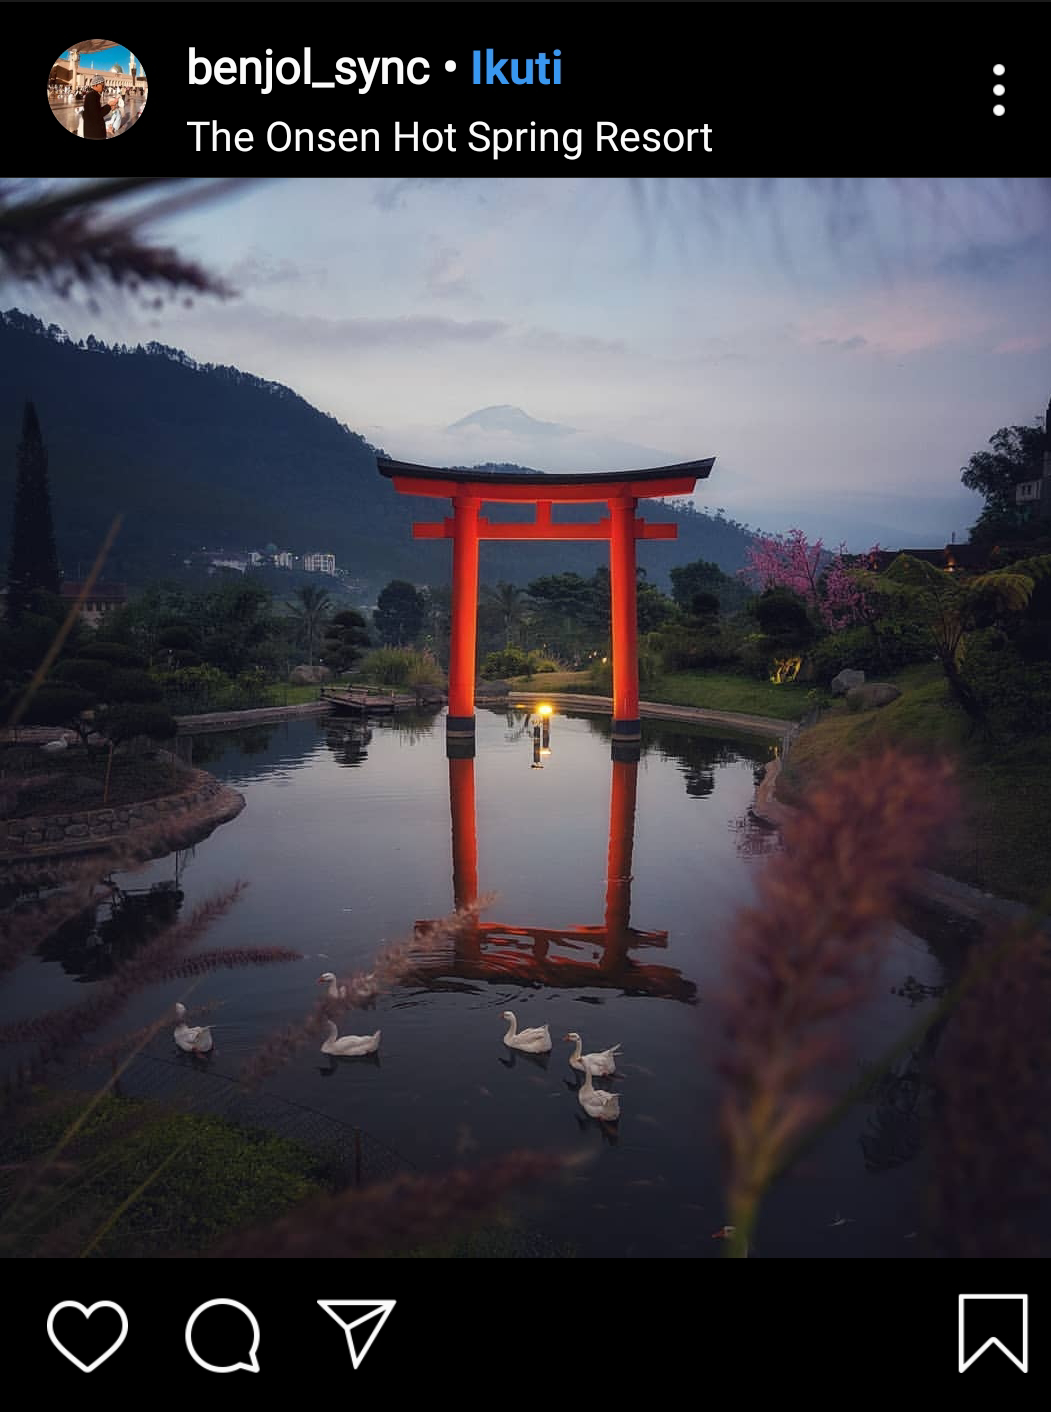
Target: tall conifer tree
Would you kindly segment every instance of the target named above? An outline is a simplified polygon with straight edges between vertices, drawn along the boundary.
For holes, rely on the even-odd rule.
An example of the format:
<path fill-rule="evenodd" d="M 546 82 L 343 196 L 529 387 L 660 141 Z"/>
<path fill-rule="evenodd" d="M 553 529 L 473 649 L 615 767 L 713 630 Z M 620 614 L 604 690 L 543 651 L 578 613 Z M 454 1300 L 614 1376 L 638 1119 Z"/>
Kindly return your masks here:
<path fill-rule="evenodd" d="M 11 545 L 8 572 L 8 616 L 13 623 L 31 606 L 35 594 L 41 591 L 58 594 L 60 586 L 60 573 L 54 534 L 48 476 L 48 460 L 35 407 L 31 401 L 27 401 L 24 409 L 22 435 L 16 454 L 16 480 Z"/>

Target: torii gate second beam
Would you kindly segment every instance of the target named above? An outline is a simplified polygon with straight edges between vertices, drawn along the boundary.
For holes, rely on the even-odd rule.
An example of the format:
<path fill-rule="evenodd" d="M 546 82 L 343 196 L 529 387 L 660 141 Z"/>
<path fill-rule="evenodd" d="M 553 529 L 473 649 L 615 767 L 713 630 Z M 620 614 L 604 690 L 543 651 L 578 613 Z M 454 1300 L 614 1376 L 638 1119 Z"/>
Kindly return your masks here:
<path fill-rule="evenodd" d="M 509 473 L 424 467 L 377 457 L 379 472 L 393 481 L 398 493 L 451 499 L 454 514 L 437 523 L 417 523 L 412 527 L 415 539 L 446 538 L 453 540 L 453 572 L 447 732 L 448 753 L 473 754 L 479 542 L 483 540 L 606 540 L 610 545 L 613 682 L 613 749 L 640 742 L 635 541 L 642 539 L 675 539 L 678 530 L 675 524 L 651 524 L 635 516 L 638 499 L 691 494 L 698 480 L 709 477 L 715 457 L 640 471 L 561 475 L 532 472 Z M 491 523 L 479 514 L 483 503 L 534 503 L 537 513 L 532 523 Z M 552 504 L 592 504 L 606 501 L 610 514 L 594 523 L 555 523 L 552 518 Z"/>

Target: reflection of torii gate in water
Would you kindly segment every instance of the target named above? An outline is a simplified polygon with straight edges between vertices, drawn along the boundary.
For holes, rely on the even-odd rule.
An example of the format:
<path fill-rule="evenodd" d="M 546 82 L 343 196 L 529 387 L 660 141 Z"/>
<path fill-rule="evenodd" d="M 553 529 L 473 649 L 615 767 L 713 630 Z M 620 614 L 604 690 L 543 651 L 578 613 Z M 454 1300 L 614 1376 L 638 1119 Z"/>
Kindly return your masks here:
<path fill-rule="evenodd" d="M 616 988 L 635 994 L 693 1002 L 697 988 L 672 967 L 634 962 L 628 953 L 637 947 L 666 948 L 668 932 L 638 930 L 630 926 L 631 882 L 638 761 L 613 760 L 605 912 L 603 925 L 547 928 L 478 921 L 460 931 L 445 952 L 422 950 L 414 955 L 413 972 L 417 978 L 455 978 L 496 983 L 532 983 L 558 987 Z M 471 905 L 479 897 L 474 765 L 472 758 L 449 758 L 454 900 L 457 910 Z M 597 959 L 563 955 L 556 952 L 599 952 Z M 417 935 L 427 932 L 435 923 L 416 922 Z"/>
<path fill-rule="evenodd" d="M 634 516 L 639 498 L 690 495 L 698 480 L 709 476 L 715 458 L 640 471 L 579 474 L 438 469 L 377 458 L 379 470 L 401 494 L 447 498 L 453 502 L 453 516 L 436 523 L 415 523 L 413 537 L 453 539 L 453 569 L 447 731 L 448 754 L 474 754 L 474 722 L 479 540 L 598 540 L 610 543 L 613 692 L 612 742 L 614 754 L 636 752 L 641 736 L 638 683 L 636 540 L 676 538 L 675 524 L 650 524 Z M 593 504 L 605 501 L 610 514 L 595 523 L 565 523 L 552 521 L 553 504 Z M 537 512 L 532 523 L 493 523 L 479 515 L 483 503 L 534 504 Z"/>

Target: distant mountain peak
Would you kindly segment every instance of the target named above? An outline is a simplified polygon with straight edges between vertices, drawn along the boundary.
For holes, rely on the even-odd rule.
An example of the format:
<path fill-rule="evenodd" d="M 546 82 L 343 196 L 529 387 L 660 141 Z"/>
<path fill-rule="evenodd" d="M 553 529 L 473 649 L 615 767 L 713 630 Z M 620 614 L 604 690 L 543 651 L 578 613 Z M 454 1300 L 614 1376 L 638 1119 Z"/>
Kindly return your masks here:
<path fill-rule="evenodd" d="M 567 436 L 574 434 L 574 428 L 561 424 L 543 421 L 532 417 L 521 408 L 508 404 L 500 404 L 476 410 L 446 428 L 451 433 L 474 427 L 489 434 L 496 433 L 519 435 Z"/>

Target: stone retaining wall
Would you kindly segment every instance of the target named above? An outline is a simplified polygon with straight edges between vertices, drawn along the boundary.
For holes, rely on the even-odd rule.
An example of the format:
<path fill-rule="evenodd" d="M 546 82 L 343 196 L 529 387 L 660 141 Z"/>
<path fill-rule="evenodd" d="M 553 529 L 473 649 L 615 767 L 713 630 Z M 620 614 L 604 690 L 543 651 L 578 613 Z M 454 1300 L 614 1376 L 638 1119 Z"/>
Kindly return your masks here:
<path fill-rule="evenodd" d="M 175 718 L 180 735 L 212 731 L 239 729 L 258 724 L 275 723 L 283 720 L 324 715 L 332 710 L 332 703 L 323 699 L 296 705 L 272 707 L 181 716 Z"/>
<path fill-rule="evenodd" d="M 195 830 L 199 833 L 233 817 L 244 807 L 244 798 L 205 771 L 185 770 L 186 780 L 183 788 L 171 794 L 138 803 L 79 812 L 32 816 L 0 822 L 0 856 L 35 857 L 91 850 L 92 845 L 160 826 L 170 820 L 175 834 L 181 817 L 193 813 Z"/>

